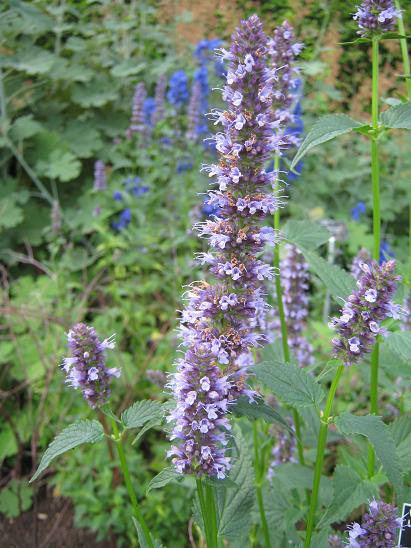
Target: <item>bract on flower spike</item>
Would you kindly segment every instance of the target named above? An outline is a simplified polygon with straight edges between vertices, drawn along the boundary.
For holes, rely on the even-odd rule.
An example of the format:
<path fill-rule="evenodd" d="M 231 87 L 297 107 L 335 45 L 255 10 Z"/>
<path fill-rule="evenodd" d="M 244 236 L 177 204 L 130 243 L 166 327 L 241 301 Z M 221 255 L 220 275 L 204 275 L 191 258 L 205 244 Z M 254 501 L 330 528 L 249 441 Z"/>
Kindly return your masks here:
<path fill-rule="evenodd" d="M 86 401 L 92 408 L 100 406 L 107 402 L 110 392 L 110 385 L 113 377 L 120 377 L 120 369 L 116 368 L 106 368 L 105 350 L 109 349 L 113 349 L 115 345 L 113 335 L 101 342 L 94 328 L 82 323 L 78 323 L 71 328 L 67 335 L 69 351 L 71 355 L 63 360 L 62 368 L 65 372 L 67 377 L 66 382 L 75 389 L 80 389 Z"/>
<path fill-rule="evenodd" d="M 370 265 L 366 263 L 361 263 L 362 274 L 357 283 L 358 289 L 349 296 L 342 309 L 340 317 L 331 319 L 330 327 L 335 328 L 338 335 L 332 340 L 334 357 L 342 359 L 345 365 L 352 365 L 358 362 L 365 354 L 370 352 L 378 334 L 384 335 L 385 331 L 379 324 L 388 317 L 399 318 L 401 309 L 391 302 L 400 276 L 395 276 L 395 261 L 391 260 L 380 265 L 374 261 Z"/>
<path fill-rule="evenodd" d="M 219 207 L 219 214 L 195 226 L 201 235 L 209 240 L 209 251 L 198 256 L 200 264 L 208 266 L 210 280 L 191 283 L 185 296 L 188 302 L 181 315 L 181 332 L 185 351 L 169 384 L 174 394 L 176 406 L 167 419 L 175 424 L 170 438 L 176 442 L 168 453 L 178 472 L 222 478 L 226 476 L 231 464 L 226 450 L 227 432 L 231 427 L 228 413 L 231 405 L 242 393 L 252 400 L 256 394 L 247 387 L 247 369 L 253 362 L 252 349 L 266 341 L 257 326 L 257 313 L 266 306 L 263 283 L 274 276 L 274 269 L 262 259 L 265 244 L 274 245 L 279 240 L 272 227 L 260 225 L 265 217 L 273 214 L 280 205 L 280 201 L 272 192 L 273 187 L 277 187 L 277 174 L 265 172 L 265 165 L 275 147 L 272 137 L 272 86 L 276 73 L 267 66 L 267 38 L 258 17 L 254 15 L 242 23 L 233 35 L 230 51 L 222 50 L 223 56 L 230 61 L 222 97 L 227 104 L 226 110 L 213 113 L 217 124 L 221 124 L 223 130 L 215 135 L 216 148 L 220 156 L 219 163 L 204 167 L 211 177 L 216 177 L 217 189 L 209 191 L 208 203 Z"/>

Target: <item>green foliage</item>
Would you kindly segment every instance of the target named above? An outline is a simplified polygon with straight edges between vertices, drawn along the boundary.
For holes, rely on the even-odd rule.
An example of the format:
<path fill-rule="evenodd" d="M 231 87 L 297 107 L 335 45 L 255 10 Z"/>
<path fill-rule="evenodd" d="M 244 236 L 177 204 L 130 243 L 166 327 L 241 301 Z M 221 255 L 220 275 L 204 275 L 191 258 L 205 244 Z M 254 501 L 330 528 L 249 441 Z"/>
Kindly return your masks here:
<path fill-rule="evenodd" d="M 316 253 L 309 251 L 303 251 L 304 255 L 312 270 L 321 280 L 325 286 L 336 299 L 346 298 L 355 288 L 355 281 L 353 277 L 335 264 L 330 264 Z"/>
<path fill-rule="evenodd" d="M 330 234 L 326 228 L 314 223 L 306 221 L 289 220 L 283 228 L 283 232 L 287 241 L 291 242 L 301 249 L 315 249 L 328 241 Z"/>
<path fill-rule="evenodd" d="M 181 475 L 179 476 L 175 470 L 174 466 L 165 468 L 151 480 L 148 486 L 146 492 L 147 496 L 152 489 L 158 489 L 163 487 L 169 483 L 172 482 L 178 481 L 178 479 L 181 479 Z"/>
<path fill-rule="evenodd" d="M 244 416 L 251 420 L 262 419 L 269 423 L 277 423 L 283 427 L 290 428 L 287 422 L 279 412 L 264 403 L 260 399 L 250 403 L 246 396 L 240 396 L 231 409 L 232 413 L 239 416 Z"/>
<path fill-rule="evenodd" d="M 31 505 L 33 492 L 31 487 L 24 481 L 13 479 L 7 485 L 0 493 L 0 513 L 5 515 L 8 518 L 16 518 L 23 512 L 29 509 Z"/>
<path fill-rule="evenodd" d="M 140 428 L 149 422 L 151 423 L 160 424 L 164 414 L 164 407 L 160 402 L 152 401 L 140 401 L 136 402 L 122 413 L 121 419 L 126 429 Z"/>
<path fill-rule="evenodd" d="M 395 105 L 385 111 L 381 115 L 381 124 L 387 128 L 400 129 L 411 129 L 411 104 L 405 103 L 406 104 Z"/>

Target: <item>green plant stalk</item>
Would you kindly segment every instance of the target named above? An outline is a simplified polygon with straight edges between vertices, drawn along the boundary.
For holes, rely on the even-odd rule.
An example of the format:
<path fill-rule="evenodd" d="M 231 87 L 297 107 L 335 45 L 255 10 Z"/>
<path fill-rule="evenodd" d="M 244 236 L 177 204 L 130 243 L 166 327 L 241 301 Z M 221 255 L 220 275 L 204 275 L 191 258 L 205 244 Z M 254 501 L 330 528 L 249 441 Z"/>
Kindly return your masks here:
<path fill-rule="evenodd" d="M 206 495 L 206 502 L 208 510 L 208 514 L 210 522 L 210 528 L 212 537 L 213 547 L 218 548 L 218 530 L 216 508 L 214 494 L 214 488 L 210 485 L 206 485 L 205 493 Z"/>
<path fill-rule="evenodd" d="M 400 41 L 403 65 L 405 75 L 410 75 L 411 72 L 410 61 L 408 53 L 407 38 L 401 38 Z M 395 5 L 400 14 L 398 18 L 398 28 L 399 34 L 405 36 L 405 30 L 404 23 L 401 12 L 401 8 L 399 0 L 395 0 Z M 409 193 L 409 197 L 410 201 L 409 206 L 409 257 L 411 261 L 411 187 Z M 411 103 L 411 78 L 406 78 L 407 101 Z"/>
<path fill-rule="evenodd" d="M 327 398 L 325 407 L 320 419 L 321 420 L 317 446 L 316 460 L 311 497 L 310 506 L 307 522 L 306 536 L 304 546 L 304 548 L 309 548 L 311 545 L 311 540 L 314 529 L 315 516 L 317 505 L 322 471 L 328 430 L 328 424 L 331 412 L 333 402 L 340 378 L 344 370 L 344 366 L 342 365 L 338 367 L 338 368 L 331 385 Z"/>
<path fill-rule="evenodd" d="M 273 264 L 276 270 L 275 281 L 278 311 L 280 319 L 281 331 L 281 338 L 284 357 L 286 363 L 290 363 L 290 354 L 288 340 L 287 327 L 284 308 L 281 283 L 280 262 L 280 243 L 274 247 L 274 259 Z M 294 408 L 292 412 L 296 436 L 299 461 L 301 465 L 305 465 L 304 453 L 301 438 L 301 429 L 300 418 L 297 411 Z M 279 232 L 280 229 L 280 209 L 278 208 L 274 214 L 274 229 Z M 277 171 L 279 170 L 280 159 L 277 155 L 274 159 L 274 170 Z"/>
<path fill-rule="evenodd" d="M 132 483 L 121 439 L 116 421 L 111 419 L 112 428 L 119 458 L 121 467 L 127 490 L 133 510 L 135 516 L 141 527 L 147 544 L 150 548 L 154 548 L 154 547 L 148 527 L 138 505 L 137 497 Z"/>
<path fill-rule="evenodd" d="M 258 426 L 257 421 L 253 421 L 253 428 L 254 452 L 255 483 L 257 499 L 261 523 L 264 539 L 265 548 L 270 548 L 270 536 L 264 506 L 262 487 L 264 477 L 265 469 L 263 458 L 260 460 L 260 455 L 258 439 Z"/>
<path fill-rule="evenodd" d="M 218 544 L 217 528 L 216 513 L 213 493 L 212 488 L 208 485 L 204 490 L 202 479 L 197 477 L 196 481 L 197 489 L 204 526 L 207 548 L 217 548 Z"/>
<path fill-rule="evenodd" d="M 378 128 L 378 112 L 379 114 L 378 101 L 379 61 L 379 38 L 374 36 L 372 40 L 372 104 L 371 109 L 373 134 L 371 137 L 371 163 L 372 183 L 373 205 L 373 259 L 378 262 L 380 258 L 380 228 L 381 224 L 380 213 L 380 194 L 379 171 Z M 372 414 L 378 414 L 378 381 L 379 359 L 379 344 L 377 340 L 371 356 L 371 375 L 370 398 L 370 410 Z M 368 475 L 370 479 L 374 475 L 375 465 L 375 457 L 374 450 L 370 444 L 368 446 Z"/>

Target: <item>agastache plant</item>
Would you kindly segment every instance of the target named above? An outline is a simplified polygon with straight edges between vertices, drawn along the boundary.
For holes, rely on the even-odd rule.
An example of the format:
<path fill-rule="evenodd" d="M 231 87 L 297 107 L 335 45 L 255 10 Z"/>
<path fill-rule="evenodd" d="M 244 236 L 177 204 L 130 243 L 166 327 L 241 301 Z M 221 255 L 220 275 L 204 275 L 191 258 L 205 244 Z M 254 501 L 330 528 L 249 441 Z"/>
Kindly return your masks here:
<path fill-rule="evenodd" d="M 357 22 L 359 27 L 358 34 L 365 36 L 372 33 L 385 33 L 394 29 L 399 13 L 394 4 L 394 0 L 364 0 L 358 8 L 353 17 Z"/>
<path fill-rule="evenodd" d="M 223 90 L 223 99 L 227 104 L 227 110 L 213 113 L 216 123 L 221 124 L 223 131 L 215 135 L 216 148 L 220 155 L 220 163 L 203 168 L 216 178 L 217 189 L 209 191 L 210 203 L 216 203 L 220 208 L 220 216 L 197 225 L 200 235 L 208 239 L 210 251 L 200 255 L 200 263 L 208 266 L 215 280 L 193 283 L 187 294 L 188 303 L 181 316 L 181 331 L 186 352 L 177 365 L 177 372 L 170 383 L 176 400 L 176 407 L 168 419 L 175 422 L 171 438 L 178 442 L 169 452 L 178 473 L 191 473 L 224 479 L 232 465 L 225 449 L 227 442 L 227 431 L 231 428 L 228 412 L 231 406 L 242 393 L 252 399 L 255 393 L 246 387 L 248 365 L 253 363 L 252 349 L 264 342 L 262 336 L 250 326 L 263 299 L 262 283 L 274 275 L 273 268 L 258 258 L 266 244 L 274 245 L 278 239 L 273 228 L 261 226 L 261 221 L 279 207 L 278 199 L 269 191 L 275 182 L 275 174 L 264 171 L 264 165 L 276 143 L 272 133 L 273 113 L 271 107 L 272 88 L 275 72 L 266 66 L 267 39 L 257 16 L 252 16 L 241 24 L 234 34 L 230 51 L 220 50 L 221 57 L 230 63 L 226 84 Z"/>
<path fill-rule="evenodd" d="M 127 131 L 127 137 L 131 137 L 133 133 L 138 133 L 142 134 L 145 130 L 146 124 L 144 109 L 144 103 L 147 97 L 147 93 L 144 82 L 141 82 L 136 85 L 134 94 L 132 102 L 132 113 L 129 127 Z"/>
<path fill-rule="evenodd" d="M 154 98 L 155 106 L 154 112 L 152 117 L 153 125 L 155 125 L 164 119 L 165 115 L 165 96 L 167 84 L 167 80 L 165 75 L 161 75 L 157 81 L 156 85 L 155 90 Z"/>
<path fill-rule="evenodd" d="M 104 162 L 100 160 L 97 160 L 94 165 L 94 177 L 93 190 L 97 191 L 101 191 L 106 190 L 107 186 L 106 167 Z"/>
<path fill-rule="evenodd" d="M 380 501 L 372 500 L 369 504 L 369 511 L 365 514 L 361 524 L 354 522 L 348 527 L 349 543 L 349 548 L 391 548 L 395 546 L 397 533 L 402 524 L 402 518 L 397 517 L 397 508 L 393 505 Z"/>
<path fill-rule="evenodd" d="M 363 273 L 361 266 L 365 264 L 371 265 L 372 261 L 370 252 L 365 248 L 361 248 L 353 259 L 350 269 L 352 276 L 357 280 Z"/>

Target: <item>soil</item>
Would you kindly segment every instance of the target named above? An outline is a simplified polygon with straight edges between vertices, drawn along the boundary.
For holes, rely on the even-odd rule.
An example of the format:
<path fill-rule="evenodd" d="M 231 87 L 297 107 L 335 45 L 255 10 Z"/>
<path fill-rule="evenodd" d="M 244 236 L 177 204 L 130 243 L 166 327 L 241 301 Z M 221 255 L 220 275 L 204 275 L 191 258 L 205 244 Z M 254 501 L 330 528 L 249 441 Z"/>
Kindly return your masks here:
<path fill-rule="evenodd" d="M 94 533 L 88 530 L 75 528 L 73 524 L 73 507 L 69 499 L 61 497 L 54 497 L 50 491 L 46 491 L 37 503 L 37 507 L 23 513 L 19 517 L 12 519 L 7 519 L 4 515 L 0 515 L 0 547 L 5 548 L 111 548 L 116 547 L 116 542 L 98 542 Z"/>

